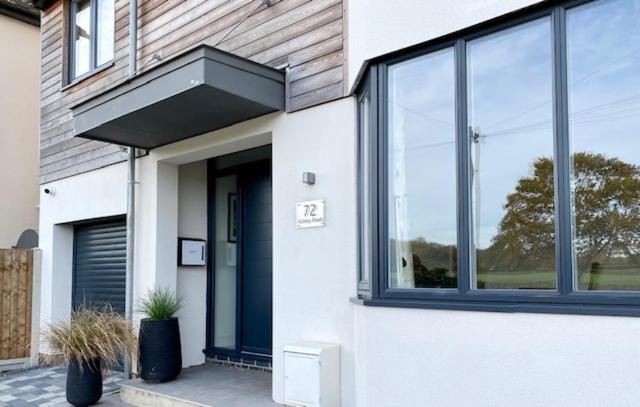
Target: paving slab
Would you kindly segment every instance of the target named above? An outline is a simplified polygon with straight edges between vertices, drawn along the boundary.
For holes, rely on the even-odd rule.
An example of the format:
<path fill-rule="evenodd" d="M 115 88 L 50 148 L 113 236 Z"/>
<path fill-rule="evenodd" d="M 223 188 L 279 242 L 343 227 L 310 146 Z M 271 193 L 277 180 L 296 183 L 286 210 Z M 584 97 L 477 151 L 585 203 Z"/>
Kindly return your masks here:
<path fill-rule="evenodd" d="M 67 403 L 65 394 L 66 382 L 66 367 L 62 366 L 39 368 L 17 371 L 11 371 L 0 375 L 0 407 L 48 407 L 71 406 Z M 118 384 L 123 378 L 121 372 L 111 372 L 104 376 L 103 387 L 103 396 L 98 406 L 116 407 L 122 407 L 127 405 L 120 401 Z"/>

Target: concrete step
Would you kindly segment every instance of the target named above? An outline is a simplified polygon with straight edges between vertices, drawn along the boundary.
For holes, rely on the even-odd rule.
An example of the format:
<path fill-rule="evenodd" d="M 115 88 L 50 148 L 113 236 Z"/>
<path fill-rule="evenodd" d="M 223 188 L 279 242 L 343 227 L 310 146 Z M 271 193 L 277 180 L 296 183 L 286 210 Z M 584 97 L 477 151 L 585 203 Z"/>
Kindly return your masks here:
<path fill-rule="evenodd" d="M 120 400 L 130 406 L 139 407 L 208 407 L 210 406 L 193 401 L 186 400 L 181 398 L 166 394 L 160 393 L 150 389 L 137 386 L 135 382 L 137 380 L 133 380 L 134 383 L 120 384 Z"/>
<path fill-rule="evenodd" d="M 134 407 L 272 407 L 279 405 L 274 403 L 271 396 L 272 386 L 272 375 L 268 372 L 214 364 L 207 364 L 199 366 L 183 369 L 180 375 L 173 381 L 157 384 L 145 382 L 139 379 L 135 379 L 120 383 L 120 397 L 123 402 Z"/>

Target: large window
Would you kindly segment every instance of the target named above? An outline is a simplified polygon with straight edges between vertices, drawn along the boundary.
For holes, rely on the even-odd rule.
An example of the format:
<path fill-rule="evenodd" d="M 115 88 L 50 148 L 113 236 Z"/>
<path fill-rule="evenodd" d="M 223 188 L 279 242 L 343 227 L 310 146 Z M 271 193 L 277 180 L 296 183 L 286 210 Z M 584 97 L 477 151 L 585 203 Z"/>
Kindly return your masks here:
<path fill-rule="evenodd" d="M 581 290 L 611 290 L 640 291 L 640 48 L 640 1 L 620 0 L 594 3 L 567 11 L 567 60 L 568 117 L 571 172 L 571 204 L 575 287 Z"/>
<path fill-rule="evenodd" d="M 114 0 L 70 0 L 69 37 L 70 41 L 69 48 L 69 81 L 71 82 L 87 76 L 111 63 L 114 55 L 114 45 L 115 15 Z"/>
<path fill-rule="evenodd" d="M 456 190 L 455 89 L 454 52 L 450 47 L 442 50 L 389 66 L 388 73 L 387 111 L 389 115 L 388 126 L 388 166 L 387 170 L 388 190 L 388 285 L 394 288 L 455 288 L 457 271 Z"/>
<path fill-rule="evenodd" d="M 360 257 L 360 296 L 367 304 L 471 309 L 630 314 L 640 314 L 640 140 L 636 135 L 640 120 L 640 0 L 595 0 L 540 7 L 537 11 L 462 34 L 456 39 L 431 43 L 421 49 L 373 61 L 359 91 Z"/>
<path fill-rule="evenodd" d="M 472 288 L 485 289 L 556 289 L 555 238 L 553 111 L 551 102 L 553 93 L 551 27 L 551 18 L 547 16 L 521 25 L 470 41 L 466 45 L 470 171 L 471 206 Z"/>

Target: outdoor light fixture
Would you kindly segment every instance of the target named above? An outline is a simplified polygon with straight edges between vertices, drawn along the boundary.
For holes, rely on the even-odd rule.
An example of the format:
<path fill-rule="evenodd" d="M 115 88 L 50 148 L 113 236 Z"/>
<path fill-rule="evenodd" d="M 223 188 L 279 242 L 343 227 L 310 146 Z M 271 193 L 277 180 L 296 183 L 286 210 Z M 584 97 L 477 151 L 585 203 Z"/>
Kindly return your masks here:
<path fill-rule="evenodd" d="M 315 184 L 315 182 L 316 178 L 315 173 L 309 172 L 303 172 L 303 176 L 302 179 L 303 183 L 305 183 L 309 185 L 311 185 Z"/>

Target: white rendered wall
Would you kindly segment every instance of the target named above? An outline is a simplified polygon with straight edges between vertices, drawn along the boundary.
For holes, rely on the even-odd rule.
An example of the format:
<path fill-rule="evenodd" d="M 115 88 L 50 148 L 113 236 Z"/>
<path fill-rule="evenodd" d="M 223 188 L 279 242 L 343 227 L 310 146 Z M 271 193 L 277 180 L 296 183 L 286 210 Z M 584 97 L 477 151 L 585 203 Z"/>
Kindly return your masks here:
<path fill-rule="evenodd" d="M 282 350 L 285 345 L 302 340 L 333 342 L 341 345 L 341 397 L 343 406 L 355 406 L 353 327 L 351 305 L 348 298 L 356 292 L 355 272 L 356 268 L 355 169 L 355 105 L 353 99 L 344 99 L 290 115 L 283 130 L 273 134 L 274 278 L 274 330 L 273 357 L 274 375 L 273 381 L 275 401 L 283 401 L 283 361 Z M 295 202 L 312 199 L 325 199 L 326 227 L 295 229 Z M 316 174 L 316 184 L 311 186 L 302 183 L 302 174 L 305 170 Z"/>
<path fill-rule="evenodd" d="M 40 241 L 39 246 L 42 250 L 41 293 L 41 323 L 48 323 L 68 318 L 71 311 L 71 303 L 73 240 L 73 227 L 68 223 L 90 219 L 121 215 L 126 212 L 126 168 L 124 164 L 118 164 L 81 175 L 64 179 L 41 186 L 40 191 Z M 54 190 L 54 195 L 44 193 L 45 187 Z"/>
<path fill-rule="evenodd" d="M 204 363 L 204 356 L 203 352 L 206 335 L 206 293 L 207 279 L 205 266 L 177 267 L 177 292 L 185 301 L 184 307 L 179 314 L 180 329 L 183 337 L 182 344 L 182 353 L 183 363 L 186 367 Z M 178 236 L 186 238 L 207 239 L 207 170 L 206 161 L 201 161 L 178 167 Z"/>
<path fill-rule="evenodd" d="M 636 344 L 640 333 L 640 318 L 531 314 L 381 308 L 356 306 L 356 336 L 358 387 L 358 407 L 461 406 L 487 407 L 504 406 L 581 406 L 637 406 L 640 399 L 640 347 Z"/>
<path fill-rule="evenodd" d="M 347 0 L 347 13 L 348 87 L 352 86 L 363 62 L 368 59 L 448 34 L 541 1 L 542 0 L 400 0 L 393 1 L 371 0 Z"/>
<path fill-rule="evenodd" d="M 178 167 L 159 162 L 147 155 L 136 160 L 136 210 L 134 282 L 134 303 L 154 287 L 175 290 L 177 282 L 177 248 L 178 226 Z M 134 312 L 136 318 L 144 317 Z"/>

